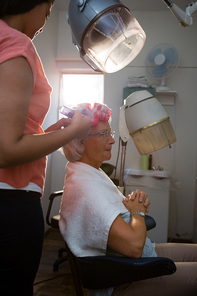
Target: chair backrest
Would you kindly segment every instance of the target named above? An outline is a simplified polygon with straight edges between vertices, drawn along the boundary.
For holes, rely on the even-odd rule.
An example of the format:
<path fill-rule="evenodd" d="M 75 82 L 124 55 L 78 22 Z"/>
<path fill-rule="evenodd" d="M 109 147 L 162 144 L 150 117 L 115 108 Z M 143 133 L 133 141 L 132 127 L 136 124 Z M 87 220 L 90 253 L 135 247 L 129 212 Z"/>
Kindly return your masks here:
<path fill-rule="evenodd" d="M 49 200 L 49 205 L 47 210 L 46 219 L 47 224 L 53 228 L 58 229 L 59 229 L 59 223 L 60 215 L 56 215 L 51 217 L 51 212 L 53 204 L 55 198 L 59 196 L 62 196 L 63 192 L 63 190 L 58 191 L 54 192 L 50 195 Z"/>

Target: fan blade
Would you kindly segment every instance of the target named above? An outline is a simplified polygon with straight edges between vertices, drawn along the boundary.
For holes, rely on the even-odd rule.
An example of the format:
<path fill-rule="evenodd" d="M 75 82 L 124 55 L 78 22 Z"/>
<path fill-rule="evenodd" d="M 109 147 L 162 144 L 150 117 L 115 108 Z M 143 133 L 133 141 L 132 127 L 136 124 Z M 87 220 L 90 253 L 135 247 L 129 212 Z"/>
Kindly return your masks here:
<path fill-rule="evenodd" d="M 161 49 L 159 48 L 158 48 L 154 50 L 149 54 L 148 59 L 150 62 L 154 63 L 154 60 L 157 55 L 161 53 Z"/>
<path fill-rule="evenodd" d="M 159 77 L 163 77 L 165 75 L 166 71 L 166 67 L 165 63 L 163 64 L 158 66 L 154 68 L 152 72 L 154 76 Z"/>
<path fill-rule="evenodd" d="M 164 54 L 166 58 L 166 62 L 173 64 L 176 64 L 177 62 L 178 56 L 173 48 L 168 48 L 168 49 L 164 51 Z"/>

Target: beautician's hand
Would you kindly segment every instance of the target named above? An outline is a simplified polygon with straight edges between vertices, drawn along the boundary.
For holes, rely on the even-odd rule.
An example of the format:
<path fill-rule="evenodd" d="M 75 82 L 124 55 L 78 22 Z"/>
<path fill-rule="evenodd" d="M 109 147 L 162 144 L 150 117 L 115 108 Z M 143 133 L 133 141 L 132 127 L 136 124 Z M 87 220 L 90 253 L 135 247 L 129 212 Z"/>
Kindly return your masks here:
<path fill-rule="evenodd" d="M 91 127 L 91 119 L 88 117 L 83 115 L 79 110 L 75 110 L 74 116 L 72 117 L 71 126 L 74 130 L 74 132 L 76 135 L 75 137 L 79 139 L 84 139 L 88 133 Z"/>
<path fill-rule="evenodd" d="M 149 208 L 150 202 L 149 198 L 148 198 L 146 193 L 142 191 L 138 190 L 137 190 L 135 191 L 134 191 L 130 194 L 128 195 L 127 199 L 135 200 L 135 199 L 137 196 L 140 203 L 144 202 L 143 203 L 143 204 L 146 209 L 146 213 L 150 212 L 149 211 Z"/>
<path fill-rule="evenodd" d="M 126 198 L 123 199 L 123 203 L 124 205 L 131 214 L 136 212 L 140 212 L 141 211 L 145 213 L 146 211 L 146 207 L 144 205 L 146 198 L 147 198 L 145 194 L 143 194 L 140 198 L 141 193 L 140 190 L 138 190 L 133 193 Z M 133 197 L 134 193 L 136 195 L 134 199 Z M 140 200 L 142 201 L 139 201 Z"/>
<path fill-rule="evenodd" d="M 54 131 L 63 128 L 61 127 L 66 127 L 71 124 L 71 119 L 67 118 L 63 118 L 61 119 L 54 124 L 49 127 L 45 130 L 45 133 Z"/>

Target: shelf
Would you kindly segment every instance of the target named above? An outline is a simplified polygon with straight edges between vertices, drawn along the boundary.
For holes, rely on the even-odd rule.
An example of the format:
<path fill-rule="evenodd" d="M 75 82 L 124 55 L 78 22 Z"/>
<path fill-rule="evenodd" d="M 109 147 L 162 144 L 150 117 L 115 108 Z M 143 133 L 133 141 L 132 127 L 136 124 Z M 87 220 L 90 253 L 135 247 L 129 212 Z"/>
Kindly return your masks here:
<path fill-rule="evenodd" d="M 134 177 L 143 177 L 145 176 L 150 177 L 154 177 L 163 179 L 165 178 L 169 178 L 171 177 L 171 173 L 168 171 L 162 170 L 164 171 L 154 170 L 149 170 L 135 169 L 129 168 L 131 169 L 125 169 L 124 173 L 126 174 L 124 175 L 130 175 Z"/>
<path fill-rule="evenodd" d="M 156 97 L 161 104 L 165 106 L 173 106 L 175 102 L 175 99 L 177 95 L 177 92 L 173 90 L 168 90 L 170 91 L 156 91 Z"/>

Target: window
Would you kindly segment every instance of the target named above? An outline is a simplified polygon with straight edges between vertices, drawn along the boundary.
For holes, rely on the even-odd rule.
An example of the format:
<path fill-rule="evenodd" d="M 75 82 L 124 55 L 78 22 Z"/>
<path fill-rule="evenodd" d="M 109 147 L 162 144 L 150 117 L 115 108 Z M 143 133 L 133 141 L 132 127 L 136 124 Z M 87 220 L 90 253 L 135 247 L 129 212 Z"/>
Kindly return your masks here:
<path fill-rule="evenodd" d="M 103 103 L 104 91 L 104 75 L 102 74 L 62 74 L 61 88 L 60 99 L 60 107 L 64 105 L 71 107 L 76 105 L 80 103 L 90 103 L 93 105 L 94 102 Z"/>

